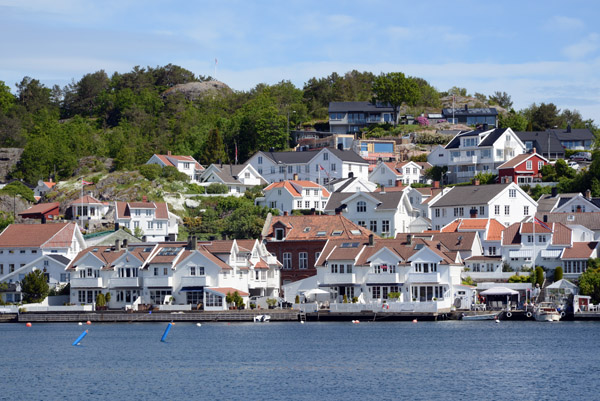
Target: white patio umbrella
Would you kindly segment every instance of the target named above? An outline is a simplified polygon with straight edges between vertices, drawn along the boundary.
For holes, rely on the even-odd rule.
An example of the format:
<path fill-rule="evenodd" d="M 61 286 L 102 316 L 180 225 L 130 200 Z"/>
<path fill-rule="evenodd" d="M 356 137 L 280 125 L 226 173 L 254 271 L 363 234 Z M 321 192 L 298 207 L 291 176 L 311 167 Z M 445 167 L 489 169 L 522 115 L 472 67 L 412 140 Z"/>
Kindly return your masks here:
<path fill-rule="evenodd" d="M 331 293 L 328 291 L 317 288 L 316 289 L 312 289 L 305 292 L 304 291 L 304 296 L 308 298 L 308 297 L 315 296 L 315 298 L 319 295 L 328 295 Z"/>

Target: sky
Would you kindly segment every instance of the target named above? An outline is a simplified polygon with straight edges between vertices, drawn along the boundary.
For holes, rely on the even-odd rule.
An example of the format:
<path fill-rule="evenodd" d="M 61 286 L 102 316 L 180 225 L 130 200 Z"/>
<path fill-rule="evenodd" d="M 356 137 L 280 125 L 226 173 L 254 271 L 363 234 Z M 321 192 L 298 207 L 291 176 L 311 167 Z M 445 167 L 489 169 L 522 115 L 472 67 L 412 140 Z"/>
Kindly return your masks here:
<path fill-rule="evenodd" d="M 509 0 L 497 1 L 462 0 L 446 1 L 360 0 L 280 1 L 258 0 L 251 1 L 65 0 L 0 0 L 0 79 L 13 89 L 26 76 L 38 79 L 47 86 L 64 85 L 103 68 L 108 74 L 129 72 L 134 67 L 178 65 L 200 75 L 211 75 L 236 90 L 248 90 L 260 83 L 274 84 L 282 80 L 289 80 L 300 88 L 312 77 L 325 77 L 334 72 L 341 74 L 353 70 L 370 71 L 376 74 L 399 71 L 411 76 L 424 78 L 439 90 L 447 90 L 453 86 L 465 87 L 470 94 L 477 92 L 489 95 L 502 90 L 511 95 L 516 111 L 535 103 L 552 102 L 562 109 L 576 109 L 600 125 L 600 24 L 596 23 L 600 12 L 600 1 Z"/>

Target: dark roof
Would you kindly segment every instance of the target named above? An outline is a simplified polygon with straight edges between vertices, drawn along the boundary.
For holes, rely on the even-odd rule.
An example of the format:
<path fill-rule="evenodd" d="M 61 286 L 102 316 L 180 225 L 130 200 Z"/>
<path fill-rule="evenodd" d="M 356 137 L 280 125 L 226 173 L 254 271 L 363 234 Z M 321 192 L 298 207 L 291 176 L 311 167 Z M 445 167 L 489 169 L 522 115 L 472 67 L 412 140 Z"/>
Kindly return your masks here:
<path fill-rule="evenodd" d="M 567 129 L 547 129 L 546 132 L 551 132 L 555 134 L 559 140 L 563 141 L 574 140 L 594 140 L 595 138 L 593 133 L 587 128 L 581 129 L 571 129 L 571 132 L 567 132 Z"/>
<path fill-rule="evenodd" d="M 369 193 L 365 192 L 360 193 L 374 198 L 381 203 L 375 208 L 381 210 L 397 208 L 404 193 L 400 191 L 393 192 L 373 192 Z M 356 192 L 353 193 L 349 192 L 347 193 L 333 192 L 325 208 L 328 211 L 333 211 L 342 204 L 344 200 L 355 195 Z"/>
<path fill-rule="evenodd" d="M 502 128 L 497 128 L 486 131 L 475 130 L 463 132 L 454 137 L 448 144 L 445 148 L 447 149 L 458 148 L 460 147 L 460 139 L 465 137 L 478 136 L 486 132 L 486 135 L 483 139 L 478 145 L 478 147 L 492 146 L 495 141 L 507 130 Z"/>
<path fill-rule="evenodd" d="M 514 133 L 523 143 L 528 142 L 532 142 L 532 147 L 536 148 L 536 151 L 540 154 L 547 154 L 548 152 L 553 153 L 564 154 L 564 149 L 555 133 L 551 132 L 543 132 L 537 131 L 527 132 L 519 131 Z"/>
<path fill-rule="evenodd" d="M 383 105 L 379 104 L 375 105 L 370 102 L 366 101 L 362 101 L 358 102 L 329 102 L 329 112 L 392 112 L 393 108 L 388 105 Z"/>
<path fill-rule="evenodd" d="M 567 202 L 571 200 L 572 198 L 577 197 L 580 193 L 561 193 L 556 196 L 552 196 L 551 194 L 543 194 L 537 202 L 538 204 L 537 211 L 538 213 L 545 212 L 550 212 L 556 208 L 563 205 Z"/>
<path fill-rule="evenodd" d="M 493 184 L 491 185 L 481 185 L 459 186 L 454 187 L 435 201 L 431 207 L 439 207 L 461 205 L 477 205 L 486 204 L 502 191 L 512 184 Z"/>
<path fill-rule="evenodd" d="M 65 265 L 65 266 L 69 264 L 71 260 L 68 258 L 62 255 L 52 254 L 47 255 L 47 256 L 59 262 L 60 263 Z"/>
<path fill-rule="evenodd" d="M 561 223 L 565 225 L 580 225 L 594 231 L 600 230 L 600 212 L 571 213 L 541 213 L 536 213 L 536 217 L 542 221 Z"/>
<path fill-rule="evenodd" d="M 357 177 L 353 177 L 351 178 L 344 178 L 336 180 L 330 182 L 330 184 L 337 184 L 337 183 L 345 181 L 335 192 L 341 192 L 349 186 L 355 181 L 359 179 Z"/>
<path fill-rule="evenodd" d="M 496 108 L 453 108 L 455 109 L 449 108 L 442 109 L 442 114 L 446 117 L 450 116 L 450 117 L 454 114 L 455 117 L 462 116 L 475 116 L 473 115 L 497 116 L 498 114 Z"/>
<path fill-rule="evenodd" d="M 271 152 L 263 151 L 262 153 L 276 163 L 289 164 L 300 164 L 307 163 L 315 157 L 322 149 L 318 150 L 304 151 L 296 152 L 292 151 L 288 152 Z M 327 149 L 342 161 L 367 164 L 369 163 L 352 150 L 341 150 L 329 147 Z"/>

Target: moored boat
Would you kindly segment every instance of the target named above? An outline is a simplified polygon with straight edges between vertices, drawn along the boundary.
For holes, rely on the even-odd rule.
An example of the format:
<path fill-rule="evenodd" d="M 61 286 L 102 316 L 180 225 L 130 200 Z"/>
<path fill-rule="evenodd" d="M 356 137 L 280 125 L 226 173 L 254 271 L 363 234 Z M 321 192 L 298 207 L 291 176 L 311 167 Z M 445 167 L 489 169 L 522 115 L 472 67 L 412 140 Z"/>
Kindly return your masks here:
<path fill-rule="evenodd" d="M 495 313 L 490 313 L 488 314 L 467 315 L 463 314 L 462 316 L 462 320 L 470 321 L 487 320 L 496 320 L 499 314 Z"/>
<path fill-rule="evenodd" d="M 534 313 L 534 317 L 536 321 L 547 321 L 545 322 L 560 321 L 561 316 L 556 307 L 552 303 L 548 302 L 541 302 L 535 309 Z"/>

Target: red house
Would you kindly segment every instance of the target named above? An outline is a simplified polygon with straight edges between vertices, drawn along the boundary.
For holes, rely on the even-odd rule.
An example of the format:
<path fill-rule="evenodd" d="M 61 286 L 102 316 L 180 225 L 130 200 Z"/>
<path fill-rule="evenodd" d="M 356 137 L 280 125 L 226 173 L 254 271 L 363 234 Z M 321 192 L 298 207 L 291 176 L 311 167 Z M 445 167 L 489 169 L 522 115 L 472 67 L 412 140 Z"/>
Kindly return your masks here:
<path fill-rule="evenodd" d="M 290 216 L 285 211 L 283 216 L 274 216 L 266 221 L 263 230 L 263 239 L 266 243 L 267 250 L 276 257 L 283 264 L 280 271 L 282 284 L 286 284 L 316 275 L 315 264 L 326 243 L 330 239 L 344 239 L 357 242 L 367 240 L 371 232 L 366 229 L 355 224 L 340 214 L 332 215 L 310 215 Z"/>
<path fill-rule="evenodd" d="M 497 168 L 498 170 L 499 181 L 502 183 L 508 183 L 513 182 L 519 185 L 526 184 L 530 184 L 534 182 L 541 182 L 542 180 L 541 170 L 544 165 L 548 164 L 548 160 L 536 153 L 534 148 L 533 153 L 528 153 L 515 156 L 514 158 L 504 163 Z"/>
<path fill-rule="evenodd" d="M 54 202 L 52 203 L 44 203 L 38 204 L 18 214 L 23 218 L 28 218 L 42 220 L 50 220 L 60 215 L 59 208 L 59 202 Z"/>

